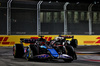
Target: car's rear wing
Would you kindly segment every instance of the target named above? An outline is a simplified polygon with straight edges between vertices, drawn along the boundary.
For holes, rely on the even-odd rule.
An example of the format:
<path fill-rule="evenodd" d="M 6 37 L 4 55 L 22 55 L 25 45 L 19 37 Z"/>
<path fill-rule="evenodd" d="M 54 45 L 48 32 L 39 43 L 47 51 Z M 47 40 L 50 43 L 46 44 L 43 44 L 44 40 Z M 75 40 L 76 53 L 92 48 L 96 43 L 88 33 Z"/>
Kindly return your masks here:
<path fill-rule="evenodd" d="M 32 39 L 21 38 L 20 41 L 22 43 L 35 43 L 36 41 L 36 40 L 32 38 Z"/>
<path fill-rule="evenodd" d="M 67 38 L 72 38 L 73 40 L 74 36 L 64 36 Z"/>
<path fill-rule="evenodd" d="M 74 36 L 59 36 L 61 37 L 68 38 L 72 38 L 73 40 Z"/>

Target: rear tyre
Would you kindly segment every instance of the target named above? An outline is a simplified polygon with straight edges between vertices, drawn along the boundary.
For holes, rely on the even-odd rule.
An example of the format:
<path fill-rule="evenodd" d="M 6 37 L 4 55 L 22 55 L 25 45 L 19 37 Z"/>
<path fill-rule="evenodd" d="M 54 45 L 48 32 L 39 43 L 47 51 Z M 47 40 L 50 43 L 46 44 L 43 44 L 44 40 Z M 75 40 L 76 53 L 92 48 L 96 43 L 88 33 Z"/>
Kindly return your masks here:
<path fill-rule="evenodd" d="M 70 45 L 74 47 L 75 48 L 77 48 L 78 44 L 78 43 L 77 39 L 72 39 Z"/>
<path fill-rule="evenodd" d="M 26 57 L 26 61 L 27 60 L 29 61 L 34 60 L 34 56 L 37 55 L 37 50 L 35 46 L 33 45 L 29 45 L 29 47 L 27 47 Z"/>
<path fill-rule="evenodd" d="M 24 54 L 24 49 L 23 44 L 15 44 L 13 47 L 13 54 L 14 58 L 22 58 Z"/>
<path fill-rule="evenodd" d="M 77 60 L 77 56 L 75 51 L 73 47 L 69 45 L 67 47 L 66 45 L 67 54 L 73 58 L 73 60 Z"/>

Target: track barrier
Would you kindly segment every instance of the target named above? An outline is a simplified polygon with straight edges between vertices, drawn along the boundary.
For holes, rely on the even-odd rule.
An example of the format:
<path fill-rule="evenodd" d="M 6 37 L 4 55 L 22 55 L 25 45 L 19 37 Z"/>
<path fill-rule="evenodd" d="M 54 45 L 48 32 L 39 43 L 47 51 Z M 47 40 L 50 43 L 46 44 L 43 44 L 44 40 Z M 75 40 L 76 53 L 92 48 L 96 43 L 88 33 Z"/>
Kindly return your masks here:
<path fill-rule="evenodd" d="M 15 44 L 19 44 L 20 42 L 20 38 L 27 38 L 25 39 L 34 38 L 39 38 L 38 35 L 0 35 L 0 46 L 13 46 Z M 78 40 L 78 44 L 79 46 L 92 45 L 100 45 L 100 35 L 74 35 L 74 39 L 77 39 Z M 44 38 L 49 41 L 49 40 L 53 39 L 58 36 L 60 35 L 44 35 Z M 30 43 L 25 43 L 24 46 L 28 46 L 29 44 Z M 69 38 L 68 40 L 70 40 Z"/>

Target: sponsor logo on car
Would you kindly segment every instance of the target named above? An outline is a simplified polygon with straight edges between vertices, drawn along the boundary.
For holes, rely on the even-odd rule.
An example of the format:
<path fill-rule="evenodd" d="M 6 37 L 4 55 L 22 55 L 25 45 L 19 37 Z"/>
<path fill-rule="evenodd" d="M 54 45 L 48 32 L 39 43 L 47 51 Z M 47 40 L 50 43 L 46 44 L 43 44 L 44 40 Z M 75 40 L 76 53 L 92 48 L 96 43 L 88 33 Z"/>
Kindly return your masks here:
<path fill-rule="evenodd" d="M 38 58 L 46 58 L 50 57 L 50 56 L 46 54 L 41 54 L 43 55 L 38 55 Z"/>

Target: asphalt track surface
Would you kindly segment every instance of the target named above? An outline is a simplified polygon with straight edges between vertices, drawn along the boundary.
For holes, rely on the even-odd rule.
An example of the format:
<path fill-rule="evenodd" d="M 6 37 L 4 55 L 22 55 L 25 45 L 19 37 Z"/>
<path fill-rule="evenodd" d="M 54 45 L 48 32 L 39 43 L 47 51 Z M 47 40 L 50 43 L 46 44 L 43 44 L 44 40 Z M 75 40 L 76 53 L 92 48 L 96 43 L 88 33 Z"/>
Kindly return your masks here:
<path fill-rule="evenodd" d="M 43 61 L 28 61 L 24 58 L 14 58 L 13 56 L 12 47 L 0 47 L 0 66 L 100 66 L 100 46 L 81 46 L 76 49 L 74 50 L 76 50 L 78 59 L 73 61 L 74 62 L 69 63 L 62 61 L 64 60 L 58 59 L 60 60 L 56 59 L 58 60 L 47 61 L 41 62 Z"/>

